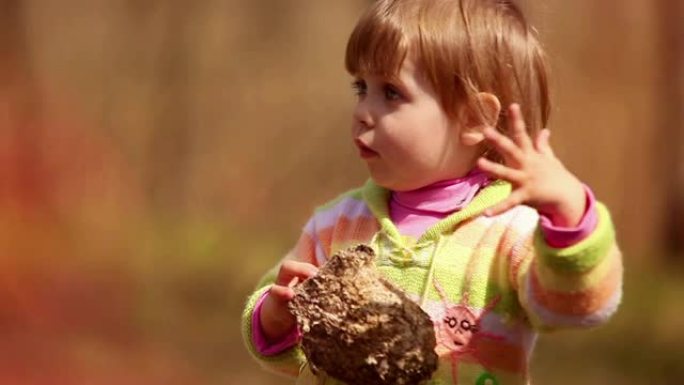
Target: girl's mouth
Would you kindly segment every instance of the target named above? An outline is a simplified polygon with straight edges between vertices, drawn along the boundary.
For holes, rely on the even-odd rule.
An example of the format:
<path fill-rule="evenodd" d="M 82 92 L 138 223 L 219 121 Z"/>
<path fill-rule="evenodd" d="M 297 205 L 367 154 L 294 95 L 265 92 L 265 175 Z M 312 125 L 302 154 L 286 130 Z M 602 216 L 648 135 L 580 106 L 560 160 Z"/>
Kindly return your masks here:
<path fill-rule="evenodd" d="M 366 145 L 360 140 L 355 138 L 354 142 L 359 150 L 359 156 L 364 159 L 374 158 L 375 157 L 379 156 L 379 154 Z"/>

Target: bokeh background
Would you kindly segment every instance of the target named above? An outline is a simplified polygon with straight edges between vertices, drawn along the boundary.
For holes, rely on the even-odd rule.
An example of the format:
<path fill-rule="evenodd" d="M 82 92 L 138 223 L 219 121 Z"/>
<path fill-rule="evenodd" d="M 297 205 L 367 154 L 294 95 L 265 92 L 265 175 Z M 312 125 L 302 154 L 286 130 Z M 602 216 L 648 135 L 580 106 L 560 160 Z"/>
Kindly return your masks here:
<path fill-rule="evenodd" d="M 111 384 L 280 384 L 289 382 L 261 370 L 243 348 L 238 321 L 244 301 L 258 279 L 292 245 L 312 208 L 366 179 L 347 135 L 354 98 L 342 63 L 346 40 L 367 0 L 143 0 L 0 0 L 0 385 Z M 607 326 L 587 332 L 564 332 L 541 337 L 532 368 L 535 384 L 680 384 L 684 375 L 684 279 L 684 3 L 680 0 L 549 0 L 524 3 L 547 48 L 553 68 L 553 145 L 571 170 L 587 182 L 612 210 L 626 262 L 625 298 L 621 310 Z"/>

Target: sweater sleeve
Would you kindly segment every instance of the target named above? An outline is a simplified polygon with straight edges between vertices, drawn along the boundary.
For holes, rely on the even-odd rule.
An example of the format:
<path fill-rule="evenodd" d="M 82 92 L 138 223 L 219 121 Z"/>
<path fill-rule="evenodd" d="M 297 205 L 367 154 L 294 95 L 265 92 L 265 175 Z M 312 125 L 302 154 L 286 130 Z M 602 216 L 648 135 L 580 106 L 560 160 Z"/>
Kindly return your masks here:
<path fill-rule="evenodd" d="M 305 228 L 295 246 L 280 262 L 262 277 L 257 285 L 257 289 L 249 296 L 242 314 L 242 333 L 244 342 L 249 352 L 265 369 L 288 376 L 297 376 L 302 366 L 307 362 L 299 343 L 278 352 L 265 352 L 260 350 L 255 342 L 254 330 L 261 326 L 253 324 L 255 320 L 254 313 L 260 298 L 267 292 L 275 281 L 280 264 L 286 260 L 295 260 L 310 263 L 319 266 L 317 255 L 313 219 L 311 219 Z"/>
<path fill-rule="evenodd" d="M 552 330 L 566 328 L 595 326 L 606 322 L 619 306 L 622 292 L 622 257 L 616 242 L 614 228 L 608 211 L 602 203 L 596 202 L 596 224 L 594 230 L 582 240 L 566 247 L 553 247 L 547 243 L 539 225 L 514 247 L 511 250 L 511 273 L 512 285 L 517 288 L 519 301 L 525 310 L 532 325 L 541 330 Z"/>
<path fill-rule="evenodd" d="M 589 187 L 585 185 L 584 188 L 586 197 L 585 202 L 586 209 L 578 225 L 574 227 L 568 227 L 558 226 L 553 223 L 551 219 L 543 215 L 540 215 L 540 229 L 547 244 L 553 247 L 558 248 L 569 247 L 579 242 L 587 237 L 595 229 L 598 218 L 596 211 L 596 202 L 593 193 Z"/>
<path fill-rule="evenodd" d="M 293 327 L 291 331 L 278 340 L 272 341 L 266 337 L 260 323 L 260 315 L 263 303 L 268 294 L 268 290 L 259 297 L 252 313 L 252 339 L 258 353 L 265 356 L 271 356 L 282 352 L 296 345 L 301 340 L 301 334 L 297 327 Z"/>

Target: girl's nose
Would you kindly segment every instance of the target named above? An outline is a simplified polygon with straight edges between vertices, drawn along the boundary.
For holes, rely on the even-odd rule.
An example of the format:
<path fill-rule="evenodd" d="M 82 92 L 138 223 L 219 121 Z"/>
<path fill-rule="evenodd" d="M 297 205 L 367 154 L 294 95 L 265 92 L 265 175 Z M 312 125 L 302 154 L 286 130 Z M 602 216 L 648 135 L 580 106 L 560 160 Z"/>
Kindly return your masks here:
<path fill-rule="evenodd" d="M 365 98 L 359 100 L 356 105 L 353 116 L 356 123 L 362 127 L 365 130 L 373 128 L 374 124 L 373 114 L 372 114 L 369 101 Z"/>

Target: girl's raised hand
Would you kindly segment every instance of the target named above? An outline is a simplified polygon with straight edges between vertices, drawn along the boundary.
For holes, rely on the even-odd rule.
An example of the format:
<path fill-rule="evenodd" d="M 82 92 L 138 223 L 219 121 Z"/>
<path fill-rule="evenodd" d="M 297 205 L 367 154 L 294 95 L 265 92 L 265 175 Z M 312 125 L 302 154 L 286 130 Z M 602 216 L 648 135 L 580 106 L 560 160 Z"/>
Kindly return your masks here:
<path fill-rule="evenodd" d="M 484 158 L 478 159 L 477 166 L 495 178 L 509 181 L 513 186 L 513 191 L 508 198 L 485 211 L 485 215 L 496 215 L 520 204 L 527 204 L 548 217 L 555 225 L 569 227 L 577 225 L 583 216 L 585 210 L 586 198 L 582 183 L 570 172 L 569 172 L 555 155 L 549 143 L 550 130 L 542 129 L 533 141 L 528 134 L 519 105 L 513 103 L 508 110 L 508 121 L 511 138 L 500 133 L 491 127 L 487 127 L 484 132 L 486 138 L 505 160 L 503 165 Z"/>
<path fill-rule="evenodd" d="M 287 304 L 294 296 L 293 286 L 302 281 L 316 274 L 318 268 L 310 263 L 300 262 L 292 260 L 286 260 L 281 265 L 277 277 L 262 305 L 260 316 L 260 320 L 262 328 L 266 337 L 272 340 L 276 340 L 289 332 L 294 326 L 296 322 L 295 318 L 289 311 Z"/>

